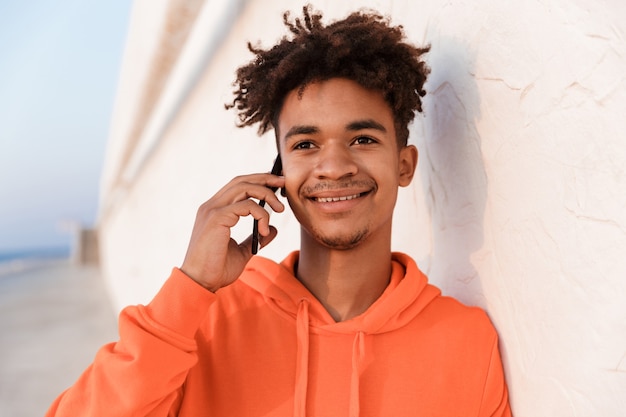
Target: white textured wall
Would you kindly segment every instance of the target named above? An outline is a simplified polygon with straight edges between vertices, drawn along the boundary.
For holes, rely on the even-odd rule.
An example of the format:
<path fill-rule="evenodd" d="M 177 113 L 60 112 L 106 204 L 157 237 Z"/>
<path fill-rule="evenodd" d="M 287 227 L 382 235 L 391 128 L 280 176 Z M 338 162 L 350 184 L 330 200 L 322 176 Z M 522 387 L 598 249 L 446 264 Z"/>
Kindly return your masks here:
<path fill-rule="evenodd" d="M 626 146 L 623 136 L 626 129 L 626 2 L 590 0 L 514 1 L 324 1 L 312 2 L 329 17 L 338 17 L 357 7 L 370 6 L 392 16 L 416 43 L 433 45 L 428 61 L 432 68 L 424 116 L 418 116 L 412 130 L 412 140 L 420 150 L 419 174 L 412 187 L 402 190 L 396 212 L 394 248 L 411 254 L 443 292 L 486 309 L 499 331 L 515 416 L 623 416 L 626 409 Z M 300 2 L 279 0 L 236 3 L 236 22 L 211 56 L 208 67 L 196 62 L 197 83 L 156 138 L 156 147 L 128 184 L 104 191 L 101 223 L 103 267 L 119 306 L 148 301 L 174 266 L 182 262 L 197 207 L 236 174 L 269 170 L 275 153 L 272 134 L 257 139 L 254 129 L 234 129 L 234 114 L 225 112 L 235 68 L 249 58 L 244 42 L 260 40 L 266 46 L 282 35 L 281 12 L 288 8 L 298 11 Z M 128 49 L 148 43 L 151 28 L 165 9 L 143 0 L 137 2 Z M 280 239 L 261 253 L 278 260 L 298 245 L 298 225 L 289 214 L 274 217 Z M 145 63 L 138 53 L 127 55 L 118 100 L 118 109 L 130 109 L 138 94 L 132 81 Z M 103 182 L 111 185 L 129 113 L 117 111 Z M 199 16 L 189 42 L 206 40 L 209 16 Z M 252 222 L 244 219 L 236 235 L 247 236 Z M 188 56 L 201 55 L 202 47 L 188 47 Z"/>

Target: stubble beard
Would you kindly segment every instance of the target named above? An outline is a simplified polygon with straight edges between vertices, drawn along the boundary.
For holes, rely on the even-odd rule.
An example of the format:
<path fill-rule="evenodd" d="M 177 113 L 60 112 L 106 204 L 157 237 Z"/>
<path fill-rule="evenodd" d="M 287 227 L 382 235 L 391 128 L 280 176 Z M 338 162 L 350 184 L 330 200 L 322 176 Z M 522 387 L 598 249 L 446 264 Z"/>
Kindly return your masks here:
<path fill-rule="evenodd" d="M 329 236 L 318 231 L 313 231 L 312 236 L 318 242 L 330 249 L 337 250 L 347 250 L 352 249 L 359 245 L 369 235 L 369 229 L 366 227 L 363 229 L 355 231 L 352 235 L 344 236 Z"/>
<path fill-rule="evenodd" d="M 365 225 L 361 229 L 353 231 L 350 235 L 330 235 L 321 230 L 309 227 L 305 227 L 306 232 L 313 240 L 330 249 L 337 250 L 350 250 L 357 246 L 369 236 L 370 232 L 369 225 Z M 375 193 L 378 189 L 377 183 L 370 179 L 364 180 L 353 180 L 336 182 L 330 181 L 320 182 L 312 186 L 305 187 L 298 192 L 305 197 L 316 192 L 347 188 L 358 188 L 371 189 L 370 193 Z M 296 217 L 302 226 L 303 223 L 296 213 Z M 336 218 L 340 219 L 343 215 L 340 215 Z"/>

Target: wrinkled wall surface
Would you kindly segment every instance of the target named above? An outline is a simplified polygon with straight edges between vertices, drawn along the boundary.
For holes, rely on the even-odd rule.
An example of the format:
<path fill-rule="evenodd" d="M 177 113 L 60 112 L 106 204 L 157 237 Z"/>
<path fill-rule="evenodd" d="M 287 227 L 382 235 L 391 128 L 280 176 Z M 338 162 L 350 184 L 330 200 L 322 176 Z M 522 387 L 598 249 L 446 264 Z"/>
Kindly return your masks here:
<path fill-rule="evenodd" d="M 401 191 L 395 218 L 393 248 L 411 254 L 442 292 L 486 309 L 499 331 L 515 416 L 623 416 L 626 405 L 626 145 L 623 134 L 626 129 L 626 8 L 621 1 L 574 0 L 495 2 L 489 0 L 455 1 L 326 1 L 312 2 L 329 20 L 366 5 L 391 16 L 394 23 L 402 24 L 413 43 L 433 45 L 427 59 L 432 68 L 423 116 L 417 116 L 410 139 L 420 150 L 419 174 L 412 186 Z M 289 8 L 298 13 L 299 1 L 221 1 L 211 0 L 136 0 L 102 185 L 100 226 L 102 266 L 118 306 L 148 302 L 173 267 L 182 263 L 197 207 L 235 175 L 269 170 L 275 153 L 273 135 L 257 138 L 254 129 L 235 129 L 235 115 L 224 110 L 223 104 L 230 99 L 234 69 L 250 58 L 244 43 L 250 40 L 267 46 L 284 34 L 280 13 Z M 272 217 L 280 237 L 260 254 L 279 260 L 298 245 L 298 225 L 290 213 Z M 249 234 L 251 220 L 243 219 L 234 234 L 241 239 Z"/>

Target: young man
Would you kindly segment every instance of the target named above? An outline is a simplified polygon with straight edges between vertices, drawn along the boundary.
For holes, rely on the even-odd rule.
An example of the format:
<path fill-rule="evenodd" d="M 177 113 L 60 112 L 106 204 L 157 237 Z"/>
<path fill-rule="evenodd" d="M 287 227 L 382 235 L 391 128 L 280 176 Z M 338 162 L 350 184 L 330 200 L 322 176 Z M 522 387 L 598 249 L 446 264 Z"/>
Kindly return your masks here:
<path fill-rule="evenodd" d="M 427 68 L 421 57 L 427 50 L 405 44 L 401 27 L 391 27 L 381 16 L 359 13 L 325 27 L 318 16 L 305 7 L 303 20 L 285 21 L 293 35 L 269 50 L 252 49 L 257 59 L 238 71 L 238 86 L 233 106 L 238 109 L 242 126 L 260 123 L 262 132 L 274 127 L 284 175 L 256 174 L 235 178 L 199 209 L 186 257 L 149 305 L 125 308 L 120 317 L 120 341 L 101 348 L 91 368 L 51 406 L 48 416 L 464 416 L 509 416 L 510 410 L 495 331 L 484 312 L 440 295 L 408 256 L 391 252 L 391 223 L 398 187 L 410 185 L 417 163 L 417 148 L 407 144 L 409 122 L 420 108 Z M 252 239 L 239 244 L 230 238 L 230 230 L 243 215 L 257 218 L 263 247 L 278 233 L 269 223 L 269 213 L 252 199 L 263 200 L 277 213 L 285 208 L 270 187 L 281 188 L 301 226 L 301 248 L 279 264 L 251 254 Z"/>

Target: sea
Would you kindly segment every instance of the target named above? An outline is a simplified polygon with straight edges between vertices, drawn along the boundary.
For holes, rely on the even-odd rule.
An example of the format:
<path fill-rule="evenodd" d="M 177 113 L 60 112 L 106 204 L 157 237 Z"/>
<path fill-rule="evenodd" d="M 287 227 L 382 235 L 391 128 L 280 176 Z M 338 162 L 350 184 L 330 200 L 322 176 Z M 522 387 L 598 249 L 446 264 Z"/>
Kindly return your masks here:
<path fill-rule="evenodd" d="M 0 251 L 0 277 L 29 269 L 48 265 L 51 263 L 69 259 L 71 255 L 71 251 L 69 246 L 61 246 L 57 247 L 35 248 L 3 251 Z"/>

